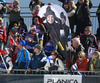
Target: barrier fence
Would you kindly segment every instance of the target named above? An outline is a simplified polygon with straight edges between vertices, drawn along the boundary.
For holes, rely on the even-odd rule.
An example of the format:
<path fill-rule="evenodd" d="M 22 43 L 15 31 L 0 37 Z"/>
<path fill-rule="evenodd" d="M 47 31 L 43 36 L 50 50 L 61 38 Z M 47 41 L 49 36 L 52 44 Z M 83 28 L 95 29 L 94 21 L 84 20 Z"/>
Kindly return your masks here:
<path fill-rule="evenodd" d="M 47 71 L 41 70 L 40 73 L 37 73 L 33 74 L 35 73 L 31 73 L 36 71 L 34 70 L 30 70 L 33 72 L 30 73 L 25 71 L 28 71 L 25 69 L 13 69 L 11 73 L 10 74 L 4 73 L 0 74 L 0 83 L 23 83 L 21 82 L 26 83 L 100 83 L 100 71 L 94 71 L 96 72 L 92 71 L 93 72 L 89 71 L 79 71 L 87 76 L 83 77 L 81 76 L 83 75 L 77 75 L 79 74 L 75 71 L 66 70 L 62 71 L 57 71 L 55 70 L 54 72 L 54 70 L 50 73 L 46 73 L 50 71 Z M 2 71 L 6 71 L 5 69 L 1 69 Z M 60 72 L 59 74 L 57 73 Z"/>

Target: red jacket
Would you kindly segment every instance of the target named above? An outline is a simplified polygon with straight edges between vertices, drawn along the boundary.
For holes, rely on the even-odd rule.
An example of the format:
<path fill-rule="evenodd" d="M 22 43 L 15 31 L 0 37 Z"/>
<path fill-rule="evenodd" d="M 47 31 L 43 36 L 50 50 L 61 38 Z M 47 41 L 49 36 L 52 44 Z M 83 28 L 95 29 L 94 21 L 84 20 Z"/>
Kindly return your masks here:
<path fill-rule="evenodd" d="M 6 37 L 6 31 L 4 26 L 1 26 L 0 29 L 0 39 L 5 43 L 6 43 L 6 39 L 7 35 Z"/>
<path fill-rule="evenodd" d="M 87 56 L 86 58 L 85 58 L 81 61 L 80 62 L 78 58 L 75 63 L 76 63 L 79 71 L 85 71 L 89 69 L 89 60 Z M 72 69 L 74 70 L 73 67 Z"/>

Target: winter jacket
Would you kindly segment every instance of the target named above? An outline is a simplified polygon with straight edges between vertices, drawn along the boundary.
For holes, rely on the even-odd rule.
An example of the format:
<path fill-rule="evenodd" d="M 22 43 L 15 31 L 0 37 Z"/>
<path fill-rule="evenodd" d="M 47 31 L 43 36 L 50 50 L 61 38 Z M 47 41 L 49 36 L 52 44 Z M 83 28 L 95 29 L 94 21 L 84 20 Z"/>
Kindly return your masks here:
<path fill-rule="evenodd" d="M 44 51 L 41 50 L 39 54 L 34 53 L 31 59 L 29 67 L 31 69 L 35 69 L 44 67 L 45 63 L 46 64 L 45 60 L 44 62 L 41 62 L 42 58 L 46 56 L 44 52 Z"/>
<path fill-rule="evenodd" d="M 75 64 L 77 64 L 78 70 L 81 71 L 87 71 L 89 68 L 89 59 L 87 57 L 85 58 L 81 61 L 78 59 L 76 60 Z M 74 69 L 73 68 L 73 70 L 74 70 Z"/>
<path fill-rule="evenodd" d="M 6 36 L 7 38 L 6 33 L 6 31 L 4 26 L 1 26 L 0 29 L 0 40 L 2 40 L 5 44 L 6 41 Z"/>
<path fill-rule="evenodd" d="M 60 71 L 64 70 L 64 66 L 62 61 L 58 58 L 57 57 L 54 63 L 55 64 L 53 65 L 58 67 L 57 70 Z M 45 66 L 44 67 L 45 70 L 49 70 L 49 67 L 51 67 L 50 63 L 51 65 L 52 63 L 47 62 Z M 55 68 L 54 70 L 56 70 Z"/>
<path fill-rule="evenodd" d="M 95 68 L 93 68 L 95 72 L 96 71 L 100 71 L 100 59 L 99 57 L 96 61 Z M 91 64 L 93 64 L 93 59 L 91 57 L 89 67 L 89 71 L 91 68 Z"/>
<path fill-rule="evenodd" d="M 24 48 L 20 49 L 22 50 L 18 49 L 17 58 L 14 65 L 16 69 L 19 69 L 20 65 L 22 65 L 22 63 L 25 63 L 25 66 L 21 69 L 27 69 L 29 67 L 30 59 L 29 51 L 26 49 Z"/>

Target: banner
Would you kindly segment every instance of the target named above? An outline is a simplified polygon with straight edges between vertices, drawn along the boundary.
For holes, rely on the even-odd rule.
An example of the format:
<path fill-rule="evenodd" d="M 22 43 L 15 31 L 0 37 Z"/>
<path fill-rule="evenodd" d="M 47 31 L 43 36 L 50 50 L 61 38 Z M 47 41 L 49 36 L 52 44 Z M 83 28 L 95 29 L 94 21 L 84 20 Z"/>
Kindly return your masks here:
<path fill-rule="evenodd" d="M 82 76 L 80 75 L 44 75 L 44 83 L 82 83 Z"/>
<path fill-rule="evenodd" d="M 45 24 L 47 31 L 48 32 L 50 33 L 53 39 L 53 43 L 54 45 L 58 45 L 59 49 L 59 50 L 61 54 L 67 62 L 67 58 L 69 58 L 67 56 L 69 55 L 68 52 L 70 48 L 71 47 L 67 45 L 69 44 L 70 46 L 71 43 L 70 44 L 68 42 L 72 42 L 70 41 L 71 37 L 70 32 L 71 32 L 69 27 L 69 23 L 68 18 L 66 12 L 61 6 L 55 4 L 53 5 L 46 5 L 40 8 L 38 15 L 42 18 L 44 24 Z"/>

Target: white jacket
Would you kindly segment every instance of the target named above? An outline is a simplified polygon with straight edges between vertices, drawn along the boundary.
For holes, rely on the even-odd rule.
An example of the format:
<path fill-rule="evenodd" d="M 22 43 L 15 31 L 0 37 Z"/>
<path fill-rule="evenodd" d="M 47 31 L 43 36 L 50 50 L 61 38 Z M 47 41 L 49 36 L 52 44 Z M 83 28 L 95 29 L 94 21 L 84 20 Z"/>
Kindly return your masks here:
<path fill-rule="evenodd" d="M 64 65 L 62 61 L 58 58 L 56 58 L 56 60 L 54 64 L 54 65 L 58 66 L 58 71 L 60 71 L 64 70 Z M 50 64 L 48 61 L 44 67 L 45 70 L 49 70 Z"/>

